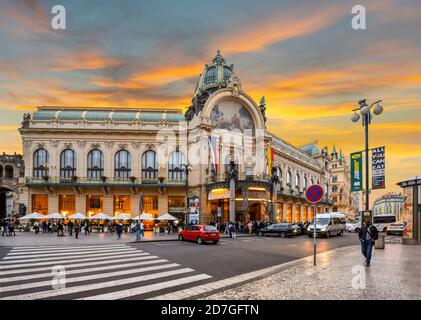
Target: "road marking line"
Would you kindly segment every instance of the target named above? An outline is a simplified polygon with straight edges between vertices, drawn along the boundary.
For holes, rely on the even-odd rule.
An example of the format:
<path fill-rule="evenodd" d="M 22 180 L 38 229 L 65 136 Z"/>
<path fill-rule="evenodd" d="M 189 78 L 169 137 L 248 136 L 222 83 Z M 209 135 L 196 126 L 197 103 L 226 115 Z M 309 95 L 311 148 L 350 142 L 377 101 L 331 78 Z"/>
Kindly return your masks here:
<path fill-rule="evenodd" d="M 122 260 L 120 255 L 119 258 L 121 259 L 112 260 L 111 261 L 109 257 L 102 259 L 95 260 L 94 262 L 68 264 L 67 262 L 64 264 L 60 264 L 67 268 L 85 267 L 88 266 L 104 265 L 112 263 L 125 262 L 133 261 L 146 260 L 158 259 L 158 256 L 153 256 L 149 255 L 145 256 L 145 252 L 138 255 L 134 255 L 130 258 L 122 258 Z M 19 274 L 33 272 L 47 271 L 51 271 L 52 265 L 47 267 L 43 267 L 26 269 L 15 269 L 7 271 L 1 271 L 0 276 L 6 275 Z M 163 261 L 168 261 L 165 259 L 158 260 L 154 260 L 149 263 L 157 263 Z M 0 282 L 3 282 L 3 280 L 7 280 L 10 278 L 0 278 L 1 280 Z M 76 260 L 74 261 L 78 262 L 81 260 Z M 29 275 L 33 277 L 37 275 Z M 139 257 L 132 257 L 134 256 L 141 256 Z M 99 260 L 106 260 L 104 261 L 97 261 Z"/>
<path fill-rule="evenodd" d="M 102 254 L 99 256 L 80 259 L 72 259 L 66 260 L 50 261 L 33 263 L 15 264 L 0 265 L 0 270 L 15 268 L 29 267 L 38 266 L 52 265 L 63 264 L 67 264 L 73 262 L 82 262 L 93 261 L 108 260 L 111 264 L 113 261 L 109 259 L 118 258 L 122 258 L 122 254 L 117 254 L 114 253 L 110 254 Z M 145 256 L 150 254 L 148 253 L 143 252 L 141 253 L 131 253 L 131 256 Z M 1 271 L 0 275 L 4 273 L 2 272 Z"/>
<path fill-rule="evenodd" d="M 103 246 L 105 247 L 95 248 L 87 248 L 79 247 L 79 249 L 67 249 L 47 250 L 35 250 L 15 251 L 11 250 L 8 254 L 9 255 L 17 256 L 30 254 L 34 254 L 55 253 L 59 253 L 76 252 L 95 251 L 95 250 L 116 249 L 120 249 L 131 248 L 128 246 L 108 246 L 110 247 Z"/>
<path fill-rule="evenodd" d="M 213 278 L 209 275 L 205 274 L 200 274 L 198 275 L 192 276 L 158 283 L 130 289 L 114 292 L 93 296 L 82 298 L 76 300 L 110 300 L 126 298 L 151 292 L 169 288 L 206 279 Z"/>
<path fill-rule="evenodd" d="M 91 245 L 75 246 L 48 247 L 40 246 L 27 249 L 22 249 L 22 247 L 13 247 L 13 248 L 10 252 L 22 253 L 29 252 L 33 252 L 44 251 L 51 252 L 51 250 L 57 250 L 57 251 L 85 249 L 100 249 L 104 248 L 121 247 L 121 248 L 130 246 L 123 244 L 114 245 L 110 244 L 111 245 L 89 246 Z"/>
<path fill-rule="evenodd" d="M 9 296 L 0 298 L 0 300 L 25 300 L 42 299 L 50 297 L 56 297 L 62 295 L 72 294 L 77 293 L 106 288 L 120 286 L 127 284 L 129 284 L 171 276 L 186 273 L 193 272 L 194 270 L 190 268 L 184 268 L 180 269 L 153 274 L 140 276 L 129 278 L 121 279 L 98 283 L 92 284 L 88 284 L 72 287 L 54 290 L 50 290 L 32 293 L 13 296 Z"/>
<path fill-rule="evenodd" d="M 105 273 L 97 273 L 97 274 L 68 278 L 66 277 L 65 281 L 66 285 L 69 283 L 93 280 L 132 274 L 164 269 L 181 266 L 176 263 L 167 264 L 147 267 L 128 270 L 124 270 Z M 45 280 L 47 281 L 42 281 L 22 284 L 0 287 L 0 293 L 11 291 L 23 290 L 32 288 L 52 286 L 52 280 Z"/>
<path fill-rule="evenodd" d="M 127 247 L 123 249 L 118 248 L 118 249 L 111 248 L 113 249 L 93 250 L 87 252 L 85 251 L 79 251 L 60 253 L 56 253 L 54 252 L 46 254 L 32 254 L 21 256 L 9 256 L 9 254 L 8 254 L 2 259 L 5 260 L 9 260 L 13 259 L 17 260 L 22 259 L 39 258 L 46 257 L 57 257 L 77 255 L 89 255 L 95 253 L 117 252 L 121 252 L 130 250 L 132 251 L 136 250 L 142 252 L 142 250 L 138 250 L 134 248 L 131 248 Z"/>
<path fill-rule="evenodd" d="M 73 259 L 78 258 L 93 257 L 97 257 L 110 255 L 123 254 L 135 252 L 137 252 L 138 251 L 134 248 L 130 249 L 126 249 L 118 251 L 116 251 L 101 253 L 78 254 L 77 254 L 70 256 L 56 257 L 40 258 L 22 259 L 4 260 L 0 261 L 0 265 L 15 264 L 20 264 L 18 263 L 24 264 L 28 262 L 55 261 L 53 260 L 62 259 Z"/>

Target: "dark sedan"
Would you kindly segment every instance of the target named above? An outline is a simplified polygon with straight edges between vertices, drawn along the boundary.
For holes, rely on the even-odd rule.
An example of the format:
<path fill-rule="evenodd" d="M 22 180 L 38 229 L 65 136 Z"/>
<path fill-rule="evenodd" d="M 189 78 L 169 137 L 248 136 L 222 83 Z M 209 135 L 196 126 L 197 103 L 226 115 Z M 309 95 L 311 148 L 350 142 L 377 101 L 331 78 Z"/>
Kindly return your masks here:
<path fill-rule="evenodd" d="M 298 232 L 297 228 L 292 224 L 286 223 L 283 223 L 279 224 L 273 224 L 259 229 L 257 233 L 258 236 L 271 235 L 283 237 L 292 237 L 292 236 L 297 234 Z"/>

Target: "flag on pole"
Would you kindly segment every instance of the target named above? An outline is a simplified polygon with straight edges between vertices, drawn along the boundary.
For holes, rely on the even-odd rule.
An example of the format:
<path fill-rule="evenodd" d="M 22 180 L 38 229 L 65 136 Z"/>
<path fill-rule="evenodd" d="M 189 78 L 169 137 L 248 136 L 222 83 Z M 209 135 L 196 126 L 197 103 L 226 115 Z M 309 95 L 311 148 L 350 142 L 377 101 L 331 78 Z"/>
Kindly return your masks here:
<path fill-rule="evenodd" d="M 209 142 L 210 150 L 211 160 L 214 170 L 215 174 L 217 172 L 219 161 L 219 154 L 218 141 L 218 137 L 213 136 L 209 136 Z"/>
<path fill-rule="evenodd" d="M 274 156 L 274 151 L 273 147 L 269 146 L 267 148 L 267 155 L 268 171 L 268 175 L 271 176 L 272 176 L 272 167 Z"/>

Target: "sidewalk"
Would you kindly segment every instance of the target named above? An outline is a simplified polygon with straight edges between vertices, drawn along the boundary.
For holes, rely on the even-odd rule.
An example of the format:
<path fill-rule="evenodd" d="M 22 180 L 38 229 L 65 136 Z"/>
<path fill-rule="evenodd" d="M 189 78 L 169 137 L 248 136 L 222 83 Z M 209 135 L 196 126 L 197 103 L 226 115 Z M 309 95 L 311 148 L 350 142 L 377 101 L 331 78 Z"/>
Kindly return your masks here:
<path fill-rule="evenodd" d="M 134 242 L 138 243 L 143 242 L 170 241 L 178 241 L 178 234 L 170 234 L 172 235 L 164 234 L 155 234 L 151 231 L 146 231 L 144 236 L 141 241 L 137 242 L 135 240 L 135 233 L 123 233 L 121 239 L 118 240 L 115 233 L 108 234 L 104 233 L 92 233 L 89 235 L 85 235 L 84 232 L 80 233 L 78 239 L 75 239 L 75 236 L 69 236 L 67 232 L 65 237 L 59 237 L 54 233 L 46 234 L 41 232 L 37 234 L 33 232 L 16 232 L 16 236 L 0 236 L 0 246 L 8 247 L 23 246 L 37 246 L 60 245 L 90 245 L 105 244 L 128 243 Z M 237 237 L 249 237 L 249 234 L 238 234 Z M 229 238 L 229 235 L 225 235 L 221 233 L 221 238 Z"/>
<path fill-rule="evenodd" d="M 360 300 L 421 299 L 421 246 L 407 246 L 399 244 L 387 244 L 385 249 L 374 249 L 371 267 L 365 268 L 359 246 L 343 248 L 324 253 L 318 255 L 317 267 L 313 267 L 313 258 L 309 257 L 301 260 L 298 264 L 289 265 L 283 270 L 267 277 L 205 297 L 204 299 L 265 300 L 270 299 L 277 300 L 302 299 L 344 300 L 342 299 Z"/>

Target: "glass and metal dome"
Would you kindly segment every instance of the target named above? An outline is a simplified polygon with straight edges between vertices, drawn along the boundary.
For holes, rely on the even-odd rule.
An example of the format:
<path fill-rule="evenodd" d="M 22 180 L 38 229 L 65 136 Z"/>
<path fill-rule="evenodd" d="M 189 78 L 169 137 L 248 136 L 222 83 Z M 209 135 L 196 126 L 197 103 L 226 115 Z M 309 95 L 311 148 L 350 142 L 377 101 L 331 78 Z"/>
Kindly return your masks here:
<path fill-rule="evenodd" d="M 211 64 L 209 65 L 206 64 L 204 70 L 200 76 L 196 86 L 195 95 L 205 90 L 212 94 L 215 91 L 220 88 L 224 88 L 227 86 L 229 78 L 233 73 L 233 65 L 228 65 L 218 49 L 216 56 L 213 59 Z"/>

